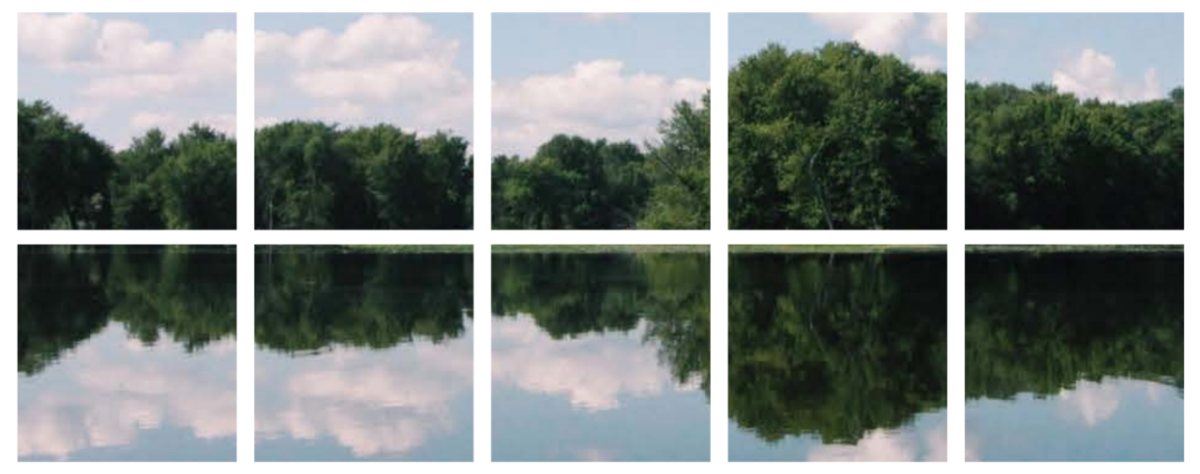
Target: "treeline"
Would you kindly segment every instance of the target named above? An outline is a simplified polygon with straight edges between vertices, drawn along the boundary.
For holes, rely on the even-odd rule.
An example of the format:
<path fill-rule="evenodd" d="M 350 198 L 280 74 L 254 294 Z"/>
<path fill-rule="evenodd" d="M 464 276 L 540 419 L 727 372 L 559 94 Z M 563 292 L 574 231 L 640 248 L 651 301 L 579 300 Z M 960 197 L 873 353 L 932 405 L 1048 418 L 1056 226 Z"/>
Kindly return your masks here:
<path fill-rule="evenodd" d="M 645 153 L 631 142 L 610 143 L 603 139 L 594 141 L 575 136 L 558 135 L 539 147 L 536 153 L 528 159 L 502 155 L 495 158 L 492 164 L 492 226 L 497 229 L 709 229 L 710 100 L 707 93 L 698 106 L 683 100 L 674 107 L 672 116 L 660 124 L 661 143 L 647 144 Z"/>
<path fill-rule="evenodd" d="M 791 51 L 774 44 L 740 61 L 730 73 L 729 82 L 729 225 L 735 229 L 944 229 L 946 225 L 946 73 L 920 71 L 892 55 L 877 55 L 851 43 L 830 43 L 812 52 Z"/>
<path fill-rule="evenodd" d="M 1008 84 L 980 85 L 971 82 L 966 89 L 967 227 L 979 229 L 1183 229 L 1184 95 L 1181 87 L 1172 91 L 1167 99 L 1129 104 L 1104 103 L 1094 99 L 1082 101 L 1046 85 L 1036 85 L 1027 90 Z"/>
<path fill-rule="evenodd" d="M 440 132 L 423 138 L 387 124 L 343 129 L 320 122 L 290 121 L 258 129 L 255 135 L 255 226 L 259 229 L 466 229 L 472 226 L 472 198 L 473 166 L 466 139 Z"/>
<path fill-rule="evenodd" d="M 18 228 L 26 229 L 234 229 L 236 224 L 236 141 L 206 126 L 194 125 L 170 141 L 159 129 L 153 129 L 134 139 L 130 148 L 114 153 L 111 146 L 95 138 L 44 101 L 27 102 L 18 100 Z"/>

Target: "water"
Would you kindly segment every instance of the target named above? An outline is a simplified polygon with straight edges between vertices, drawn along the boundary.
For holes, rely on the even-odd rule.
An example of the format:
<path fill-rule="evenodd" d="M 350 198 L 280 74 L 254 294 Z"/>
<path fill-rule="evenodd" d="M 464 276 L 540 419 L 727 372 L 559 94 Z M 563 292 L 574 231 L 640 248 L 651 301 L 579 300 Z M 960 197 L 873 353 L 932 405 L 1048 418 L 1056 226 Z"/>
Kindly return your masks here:
<path fill-rule="evenodd" d="M 493 254 L 492 325 L 492 399 L 493 459 L 499 461 L 707 461 L 710 455 L 709 364 L 709 258 L 707 253 L 682 254 Z"/>
<path fill-rule="evenodd" d="M 729 456 L 731 461 L 944 461 L 946 457 L 946 259 L 944 253 L 880 255 L 854 254 L 785 254 L 735 253 L 730 255 L 729 362 Z"/>
<path fill-rule="evenodd" d="M 383 254 L 272 250 L 260 247 L 256 255 L 256 386 L 256 461 L 471 461 L 473 449 L 472 357 L 472 256 L 468 254 Z"/>
<path fill-rule="evenodd" d="M 1012 253 L 967 255 L 966 394 L 966 453 L 969 460 L 1036 461 L 1183 461 L 1183 254 L 1062 254 L 1038 255 Z"/>
<path fill-rule="evenodd" d="M 21 246 L 19 252 L 18 301 L 18 458 L 25 461 L 234 461 L 236 456 L 236 267 L 236 257 L 231 247 L 63 247 Z"/>

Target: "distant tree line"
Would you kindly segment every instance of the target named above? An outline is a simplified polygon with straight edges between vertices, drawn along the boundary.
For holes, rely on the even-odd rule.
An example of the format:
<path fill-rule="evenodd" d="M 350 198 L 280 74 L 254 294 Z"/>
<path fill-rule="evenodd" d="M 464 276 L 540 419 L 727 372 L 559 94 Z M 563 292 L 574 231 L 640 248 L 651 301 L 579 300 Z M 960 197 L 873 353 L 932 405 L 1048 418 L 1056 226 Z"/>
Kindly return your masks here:
<path fill-rule="evenodd" d="M 632 143 L 590 140 L 576 136 L 558 135 L 539 147 L 532 157 L 498 155 L 492 162 L 492 226 L 498 229 L 709 229 L 710 101 L 706 93 L 698 106 L 683 100 L 675 106 L 671 117 L 660 124 L 661 140 L 656 144 L 647 144 L 645 152 Z"/>
<path fill-rule="evenodd" d="M 830 43 L 814 51 L 793 51 L 773 44 L 740 61 L 729 73 L 729 225 L 735 229 L 944 229 L 946 225 L 946 73 L 920 71 L 892 55 L 877 55 L 853 43 Z"/>
<path fill-rule="evenodd" d="M 110 145 L 96 139 L 44 101 L 27 102 L 18 100 L 18 228 L 26 229 L 233 229 L 236 224 L 236 140 L 205 126 L 193 125 L 171 141 L 158 129 L 152 129 L 134 140 L 129 148 L 114 153 Z"/>
<path fill-rule="evenodd" d="M 343 129 L 320 122 L 290 121 L 259 129 L 255 133 L 255 226 L 259 229 L 466 229 L 472 226 L 472 198 L 473 166 L 466 139 L 441 132 L 423 137 L 387 124 Z"/>
<path fill-rule="evenodd" d="M 1183 229 L 1184 99 L 1183 88 L 1174 89 L 1166 99 L 1130 104 L 1105 103 L 1094 99 L 1082 100 L 1043 84 L 1025 90 L 1009 84 L 970 84 L 966 88 L 967 227 L 982 229 Z"/>

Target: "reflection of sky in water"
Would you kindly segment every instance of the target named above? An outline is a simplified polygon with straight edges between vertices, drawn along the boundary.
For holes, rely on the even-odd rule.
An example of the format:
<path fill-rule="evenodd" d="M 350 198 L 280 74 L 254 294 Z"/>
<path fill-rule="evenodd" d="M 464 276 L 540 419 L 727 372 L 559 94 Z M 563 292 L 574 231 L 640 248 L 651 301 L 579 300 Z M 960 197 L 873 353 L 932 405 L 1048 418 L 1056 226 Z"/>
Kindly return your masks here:
<path fill-rule="evenodd" d="M 555 341 L 528 316 L 493 318 L 492 365 L 493 391 L 493 458 L 498 461 L 519 460 L 655 460 L 704 461 L 709 459 L 709 407 L 698 380 L 678 385 L 667 366 L 659 360 L 657 344 L 652 341 L 643 342 L 647 324 L 643 319 L 631 332 L 588 333 Z"/>
<path fill-rule="evenodd" d="M 824 444 L 818 435 L 790 436 L 772 443 L 765 442 L 752 431 L 740 428 L 735 421 L 729 421 L 729 455 L 731 461 L 809 461 L 822 462 L 845 461 L 945 461 L 947 445 L 947 424 L 946 409 L 933 413 L 916 414 L 912 422 L 898 429 L 876 429 L 868 432 L 855 444 Z"/>
<path fill-rule="evenodd" d="M 374 350 L 337 346 L 320 354 L 291 356 L 264 349 L 256 350 L 256 460 L 451 460 L 470 461 L 473 449 L 472 410 L 472 333 L 470 319 L 465 319 L 463 336 L 436 343 L 424 340 L 401 344 L 387 350 Z"/>
<path fill-rule="evenodd" d="M 236 424 L 236 344 L 232 337 L 215 342 L 191 354 L 165 334 L 151 347 L 130 338 L 121 323 L 113 322 L 42 372 L 31 377 L 18 376 L 19 405 L 18 453 L 21 460 L 234 460 Z"/>
<path fill-rule="evenodd" d="M 1020 394 L 1012 400 L 979 399 L 967 401 L 966 409 L 966 456 L 971 461 L 1004 460 L 1008 461 L 1135 460 L 1183 461 L 1183 394 L 1173 387 L 1154 382 L 1117 378 L 1105 378 L 1100 382 L 1078 381 L 1073 389 L 1065 389 L 1053 396 L 1038 398 L 1028 393 Z"/>

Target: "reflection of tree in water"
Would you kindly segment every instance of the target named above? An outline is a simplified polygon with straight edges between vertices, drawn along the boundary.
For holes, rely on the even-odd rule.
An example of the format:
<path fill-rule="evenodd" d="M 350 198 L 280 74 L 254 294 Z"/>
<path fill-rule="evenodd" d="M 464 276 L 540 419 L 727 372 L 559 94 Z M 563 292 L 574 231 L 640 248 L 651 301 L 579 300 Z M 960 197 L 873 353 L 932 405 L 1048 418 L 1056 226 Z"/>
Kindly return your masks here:
<path fill-rule="evenodd" d="M 41 371 L 79 343 L 97 333 L 111 320 L 123 323 L 130 335 L 147 344 L 156 343 L 162 330 L 189 351 L 199 350 L 209 343 L 234 334 L 236 326 L 236 257 L 231 247 L 55 247 L 21 246 L 19 253 L 19 372 L 31 375 Z"/>
<path fill-rule="evenodd" d="M 531 316 L 538 326 L 555 339 L 571 338 L 589 333 L 633 330 L 641 319 L 647 321 L 646 342 L 657 341 L 659 359 L 671 369 L 672 376 L 681 384 L 699 379 L 707 396 L 709 388 L 709 257 L 707 253 L 629 254 L 625 253 L 591 254 L 547 253 L 543 254 L 495 254 L 492 260 L 492 313 L 505 318 L 522 314 Z"/>
<path fill-rule="evenodd" d="M 1080 380 L 1100 381 L 1104 377 L 1121 377 L 1164 382 L 1183 392 L 1183 254 L 1151 255 L 1123 254 L 1061 254 L 1039 255 L 1011 253 L 1007 254 L 969 254 L 967 262 L 966 397 L 1007 399 L 1027 391 L 1043 397 L 1071 388 Z"/>
<path fill-rule="evenodd" d="M 816 435 L 826 444 L 854 444 L 870 430 L 897 428 L 910 422 L 917 414 L 942 409 L 946 403 L 946 262 L 944 254 L 898 255 L 853 255 L 733 254 L 730 263 L 730 417 L 742 427 L 769 441 L 797 435 Z"/>
<path fill-rule="evenodd" d="M 436 341 L 460 336 L 465 330 L 463 316 L 470 317 L 472 305 L 472 256 L 468 254 L 411 254 L 337 253 L 312 249 L 270 248 L 256 253 L 256 343 L 264 347 L 289 353 L 321 350 L 336 344 L 382 349 L 421 337 Z"/>

